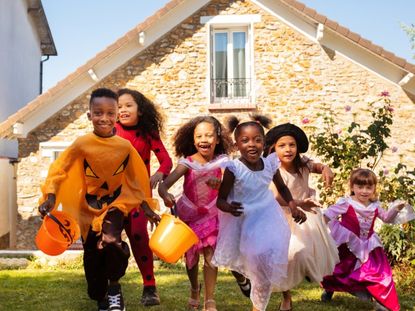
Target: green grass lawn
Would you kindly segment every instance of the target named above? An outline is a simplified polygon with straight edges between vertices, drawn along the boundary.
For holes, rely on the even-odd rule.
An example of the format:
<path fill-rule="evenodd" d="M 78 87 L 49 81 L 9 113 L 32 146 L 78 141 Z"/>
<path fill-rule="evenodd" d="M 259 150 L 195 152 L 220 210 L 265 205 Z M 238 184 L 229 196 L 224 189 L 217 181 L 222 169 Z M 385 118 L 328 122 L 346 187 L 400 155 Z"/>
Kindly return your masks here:
<path fill-rule="evenodd" d="M 86 285 L 82 269 L 79 265 L 74 267 L 42 268 L 31 267 L 23 270 L 0 270 L 0 310 L 55 311 L 77 311 L 96 310 L 95 302 L 91 301 L 86 294 Z M 129 269 L 126 276 L 121 280 L 127 310 L 140 310 L 163 311 L 185 310 L 187 300 L 189 292 L 189 283 L 183 266 L 162 264 L 156 270 L 156 275 L 161 302 L 160 306 L 145 308 L 140 304 L 140 300 L 142 288 L 140 275 L 135 267 Z M 363 302 L 347 294 L 336 293 L 331 303 L 323 304 L 320 300 L 321 289 L 315 284 L 304 283 L 293 291 L 293 305 L 295 311 L 307 310 L 311 311 L 324 310 L 332 311 L 337 310 L 351 310 L 356 311 L 373 310 L 372 304 Z M 227 272 L 220 272 L 216 292 L 217 310 L 230 311 L 251 310 L 250 301 L 242 295 L 231 274 Z M 415 310 L 415 297 L 413 293 L 399 291 L 402 310 Z M 267 310 L 278 310 L 281 295 L 274 292 Z"/>

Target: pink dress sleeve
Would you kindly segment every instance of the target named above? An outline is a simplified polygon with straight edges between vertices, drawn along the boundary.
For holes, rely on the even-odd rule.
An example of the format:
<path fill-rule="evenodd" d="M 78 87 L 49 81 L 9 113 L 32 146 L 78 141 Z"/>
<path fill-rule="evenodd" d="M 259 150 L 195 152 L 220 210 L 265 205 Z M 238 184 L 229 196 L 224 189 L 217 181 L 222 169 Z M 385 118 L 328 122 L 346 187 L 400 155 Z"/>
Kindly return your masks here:
<path fill-rule="evenodd" d="M 395 207 L 389 208 L 391 209 L 386 210 L 379 206 L 378 207 L 378 216 L 383 222 L 388 223 L 392 223 L 399 212 L 397 208 Z"/>
<path fill-rule="evenodd" d="M 341 215 L 346 213 L 348 209 L 349 205 L 346 198 L 340 198 L 335 204 L 330 206 L 323 212 L 324 216 L 325 216 L 331 220 L 336 219 Z"/>

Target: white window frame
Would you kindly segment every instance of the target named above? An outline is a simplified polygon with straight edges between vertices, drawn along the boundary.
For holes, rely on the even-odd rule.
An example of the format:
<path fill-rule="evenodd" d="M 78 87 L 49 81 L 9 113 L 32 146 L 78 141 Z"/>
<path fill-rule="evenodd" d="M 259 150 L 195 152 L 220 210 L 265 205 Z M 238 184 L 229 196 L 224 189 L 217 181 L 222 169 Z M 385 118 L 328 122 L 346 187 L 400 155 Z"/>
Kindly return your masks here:
<path fill-rule="evenodd" d="M 229 80 L 234 79 L 234 73 L 233 44 L 233 34 L 236 32 L 241 32 L 245 33 L 245 71 L 247 79 L 251 79 L 252 75 L 251 70 L 251 55 L 249 47 L 250 46 L 249 33 L 249 27 L 229 27 L 225 28 L 219 27 L 211 30 L 211 44 L 212 48 L 211 53 L 211 80 L 214 76 L 214 70 L 216 62 L 215 55 L 216 57 L 215 48 L 215 34 L 220 33 L 226 33 L 228 37 L 227 48 L 227 65 L 228 63 L 227 77 Z M 248 90 L 249 93 L 244 97 L 240 98 L 235 98 L 233 92 L 234 92 L 233 88 L 229 87 L 228 93 L 230 96 L 222 99 L 222 101 L 227 101 L 229 97 L 233 98 L 237 101 L 243 101 L 247 103 L 249 102 L 251 95 L 250 87 Z M 212 89 L 214 86 L 211 85 L 211 91 L 210 89 L 211 99 L 210 99 L 212 103 L 214 99 L 213 96 L 214 91 Z"/>
<path fill-rule="evenodd" d="M 55 161 L 61 152 L 63 152 L 66 148 L 72 144 L 72 142 L 41 142 L 39 145 L 40 153 L 41 157 L 45 157 L 49 158 L 49 162 L 51 163 Z M 47 169 L 41 171 L 41 175 L 44 179 L 46 177 L 48 172 Z"/>
<path fill-rule="evenodd" d="M 257 14 L 252 15 L 229 15 L 207 16 L 202 16 L 200 20 L 201 23 L 206 25 L 208 29 L 207 34 L 207 69 L 206 86 L 209 109 L 228 109 L 251 108 L 255 108 L 255 94 L 254 45 L 254 23 L 257 23 L 261 21 L 261 16 Z M 226 29 L 230 34 L 236 30 L 242 30 L 246 32 L 246 74 L 248 79 L 250 79 L 250 90 L 246 98 L 224 98 L 219 102 L 214 102 L 212 86 L 211 80 L 213 76 L 214 56 L 214 34 L 218 32 L 224 32 Z M 228 49 L 228 53 L 233 53 L 232 49 Z M 228 56 L 228 59 L 232 59 L 233 57 Z"/>

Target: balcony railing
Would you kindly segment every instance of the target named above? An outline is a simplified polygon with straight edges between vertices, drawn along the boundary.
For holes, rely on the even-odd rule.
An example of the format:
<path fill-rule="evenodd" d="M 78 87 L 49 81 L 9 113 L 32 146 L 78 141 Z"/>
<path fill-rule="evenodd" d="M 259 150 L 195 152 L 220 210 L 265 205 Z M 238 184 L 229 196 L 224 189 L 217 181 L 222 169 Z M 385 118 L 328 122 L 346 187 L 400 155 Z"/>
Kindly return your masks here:
<path fill-rule="evenodd" d="M 245 78 L 239 78 L 235 79 L 212 79 L 211 82 L 212 102 L 215 103 L 229 102 L 242 101 L 248 101 L 250 97 L 251 91 L 251 79 Z"/>

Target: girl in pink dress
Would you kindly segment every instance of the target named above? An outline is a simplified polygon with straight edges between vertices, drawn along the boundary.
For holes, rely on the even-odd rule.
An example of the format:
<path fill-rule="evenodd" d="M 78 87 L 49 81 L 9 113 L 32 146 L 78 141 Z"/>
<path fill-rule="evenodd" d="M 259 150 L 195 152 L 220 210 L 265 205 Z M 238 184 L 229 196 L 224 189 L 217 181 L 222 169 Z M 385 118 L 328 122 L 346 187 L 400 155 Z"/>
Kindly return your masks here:
<path fill-rule="evenodd" d="M 376 197 L 376 190 L 377 178 L 371 170 L 359 168 L 352 172 L 350 179 L 351 196 L 342 198 L 335 204 L 329 207 L 324 213 L 325 218 L 331 230 L 331 234 L 338 246 L 340 261 L 336 266 L 332 275 L 324 277 L 322 284 L 325 290 L 322 295 L 322 300 L 326 302 L 331 300 L 334 291 L 348 292 L 360 296 L 366 294 L 372 296 L 377 302 L 376 310 L 389 310 L 396 311 L 400 310 L 399 302 L 392 275 L 392 271 L 378 235 L 374 231 L 374 225 L 376 218 L 380 218 L 383 222 L 392 223 L 405 203 L 397 204 L 385 211 Z"/>
<path fill-rule="evenodd" d="M 180 177 L 184 176 L 183 192 L 177 203 L 177 212 L 179 217 L 192 228 L 199 238 L 199 243 L 192 247 L 185 255 L 187 272 L 191 286 L 188 308 L 196 311 L 199 307 L 200 291 L 198 277 L 198 265 L 200 253 L 204 256 L 203 272 L 205 285 L 204 304 L 204 310 L 215 311 L 216 307 L 214 296 L 217 274 L 217 268 L 211 262 L 215 247 L 218 231 L 218 211 L 216 205 L 217 196 L 222 174 L 220 164 L 227 160 L 226 156 L 232 147 L 232 140 L 216 118 L 209 116 L 201 116 L 193 119 L 181 127 L 175 136 L 174 146 L 176 155 L 182 157 L 174 170 L 159 186 L 159 194 L 163 198 L 165 205 L 170 207 L 174 205 L 176 200 L 174 195 L 167 191 Z"/>

